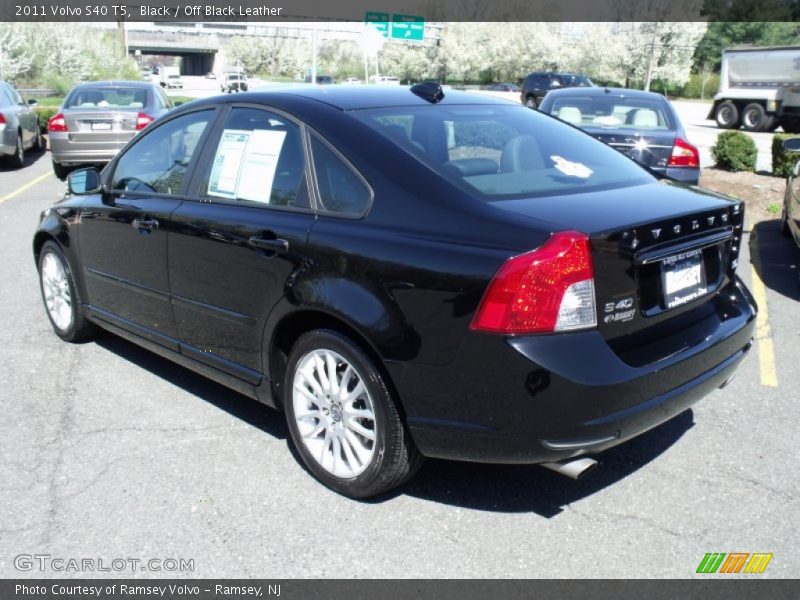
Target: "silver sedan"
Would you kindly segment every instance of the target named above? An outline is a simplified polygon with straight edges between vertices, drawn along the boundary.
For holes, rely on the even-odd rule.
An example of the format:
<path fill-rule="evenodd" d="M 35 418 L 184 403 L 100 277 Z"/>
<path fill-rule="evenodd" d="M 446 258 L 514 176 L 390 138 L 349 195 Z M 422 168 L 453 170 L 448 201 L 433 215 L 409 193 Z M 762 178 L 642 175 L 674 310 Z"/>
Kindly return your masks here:
<path fill-rule="evenodd" d="M 20 168 L 24 166 L 25 150 L 43 151 L 44 147 L 38 121 L 38 114 L 32 109 L 36 103 L 32 101 L 25 103 L 15 88 L 4 82 L 0 82 L 0 153 L 13 168 Z"/>
<path fill-rule="evenodd" d="M 154 83 L 125 81 L 79 83 L 68 95 L 59 112 L 48 121 L 48 131 L 54 173 L 63 180 L 72 167 L 83 164 L 105 163 L 111 160 L 127 142 L 154 120 L 172 108 L 172 104 L 160 87 Z"/>

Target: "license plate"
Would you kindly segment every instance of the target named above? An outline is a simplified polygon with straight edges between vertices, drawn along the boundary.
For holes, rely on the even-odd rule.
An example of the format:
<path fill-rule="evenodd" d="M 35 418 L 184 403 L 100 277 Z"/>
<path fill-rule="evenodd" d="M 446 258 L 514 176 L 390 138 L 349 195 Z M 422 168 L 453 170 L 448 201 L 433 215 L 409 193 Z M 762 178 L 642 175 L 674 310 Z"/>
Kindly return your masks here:
<path fill-rule="evenodd" d="M 108 131 L 106 130 L 111 130 L 112 127 L 111 123 L 107 122 L 93 122 L 91 125 L 91 129 L 96 131 L 99 130 Z"/>
<path fill-rule="evenodd" d="M 667 257 L 661 263 L 661 272 L 663 303 L 666 308 L 673 308 L 689 302 L 707 293 L 707 288 L 701 250 L 696 250 Z"/>

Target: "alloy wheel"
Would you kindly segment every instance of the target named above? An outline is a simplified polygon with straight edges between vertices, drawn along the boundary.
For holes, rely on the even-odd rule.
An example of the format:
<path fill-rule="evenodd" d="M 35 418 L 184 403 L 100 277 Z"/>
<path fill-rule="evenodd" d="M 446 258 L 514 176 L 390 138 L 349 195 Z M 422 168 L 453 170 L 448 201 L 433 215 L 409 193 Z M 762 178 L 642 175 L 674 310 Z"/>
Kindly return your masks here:
<path fill-rule="evenodd" d="M 72 323 L 73 317 L 72 302 L 68 277 L 61 261 L 53 252 L 48 252 L 42 260 L 41 275 L 42 287 L 47 310 L 54 324 L 62 331 L 68 330 Z"/>
<path fill-rule="evenodd" d="M 325 349 L 316 349 L 304 355 L 298 363 L 294 375 L 292 395 L 293 410 L 298 431 L 309 454 L 325 471 L 338 478 L 351 479 L 364 472 L 370 464 L 375 453 L 377 438 L 376 418 L 374 404 L 361 375 L 351 363 L 338 353 Z"/>

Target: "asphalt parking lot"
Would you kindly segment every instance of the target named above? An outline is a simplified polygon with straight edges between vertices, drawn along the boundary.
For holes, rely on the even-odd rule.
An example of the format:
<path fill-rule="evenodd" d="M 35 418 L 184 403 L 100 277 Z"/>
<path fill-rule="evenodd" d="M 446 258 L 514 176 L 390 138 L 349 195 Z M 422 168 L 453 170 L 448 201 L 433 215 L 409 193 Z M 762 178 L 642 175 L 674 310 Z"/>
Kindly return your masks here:
<path fill-rule="evenodd" d="M 796 418 L 800 368 L 799 251 L 778 234 L 777 219 L 754 227 L 742 256 L 740 274 L 764 303 L 755 350 L 743 362 L 737 378 L 670 422 L 601 456 L 601 465 L 585 479 L 577 482 L 536 466 L 494 466 L 428 461 L 411 485 L 375 502 L 354 502 L 330 492 L 306 474 L 291 451 L 283 416 L 109 334 L 79 346 L 62 343 L 52 332 L 41 302 L 30 245 L 39 212 L 62 195 L 65 185 L 52 176 L 49 155 L 31 157 L 19 172 L 0 165 L 0 237 L 3 253 L 0 295 L 0 412 L 0 577 L 80 577 L 97 573 L 17 570 L 14 558 L 22 554 L 110 561 L 117 558 L 194 560 L 194 569 L 179 573 L 143 571 L 140 576 L 396 578 L 451 577 L 690 577 L 708 552 L 768 552 L 775 556 L 762 577 L 797 577 L 797 534 L 800 529 L 800 471 L 797 467 Z"/>

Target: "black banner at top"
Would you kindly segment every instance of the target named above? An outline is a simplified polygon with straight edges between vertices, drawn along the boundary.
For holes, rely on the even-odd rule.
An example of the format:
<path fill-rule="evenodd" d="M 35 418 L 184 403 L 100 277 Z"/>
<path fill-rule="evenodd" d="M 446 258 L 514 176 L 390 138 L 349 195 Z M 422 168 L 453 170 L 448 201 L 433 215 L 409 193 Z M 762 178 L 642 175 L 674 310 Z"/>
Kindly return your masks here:
<path fill-rule="evenodd" d="M 306 20 L 319 21 L 365 21 L 367 13 L 413 15 L 429 21 L 443 22 L 610 21 L 660 21 L 667 22 L 690 21 L 800 21 L 800 0 L 341 0 L 335 1 L 313 0 L 133 0 L 4 0 L 0 5 L 0 21 L 58 21 L 81 22 L 114 21 L 148 21 L 186 23 L 209 21 L 270 22 Z"/>

